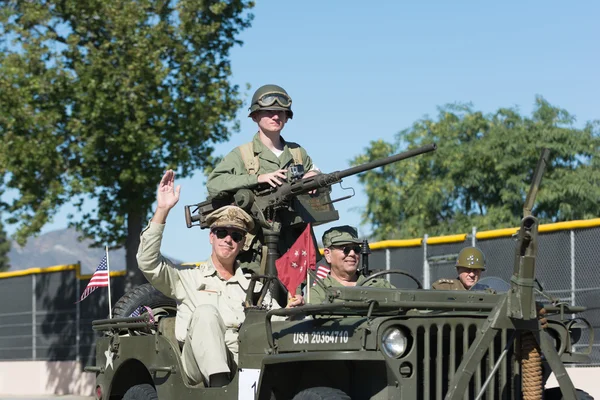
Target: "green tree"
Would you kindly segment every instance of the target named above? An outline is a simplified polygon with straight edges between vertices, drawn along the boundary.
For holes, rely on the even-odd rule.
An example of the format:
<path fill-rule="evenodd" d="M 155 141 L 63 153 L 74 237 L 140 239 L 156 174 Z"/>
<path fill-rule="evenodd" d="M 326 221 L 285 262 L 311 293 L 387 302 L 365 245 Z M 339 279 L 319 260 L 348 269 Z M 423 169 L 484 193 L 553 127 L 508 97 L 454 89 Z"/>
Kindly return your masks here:
<path fill-rule="evenodd" d="M 10 261 L 8 257 L 8 253 L 10 250 L 10 242 L 7 237 L 4 227 L 0 220 L 0 272 L 8 270 L 10 267 Z"/>
<path fill-rule="evenodd" d="M 10 214 L 9 223 L 19 223 L 15 238 L 22 244 L 54 216 L 61 205 L 73 200 L 80 208 L 87 202 L 93 205 L 93 212 L 73 216 L 71 221 L 85 236 L 112 247 L 125 246 L 129 282 L 135 284 L 144 279 L 137 272 L 135 256 L 139 242 L 139 234 L 151 210 L 158 181 L 166 169 L 174 168 L 180 178 L 212 164 L 213 143 L 225 140 L 239 128 L 234 116 L 241 105 L 238 86 L 230 83 L 229 49 L 241 43 L 236 37 L 240 31 L 250 26 L 252 1 L 244 0 L 110 0 L 13 0 L 0 2 L 0 132 L 4 145 L 0 153 L 7 188 L 17 189 L 19 195 L 7 208 Z"/>
<path fill-rule="evenodd" d="M 371 142 L 365 153 L 352 160 L 355 164 L 390 155 L 406 148 L 413 148 L 434 142 L 439 146 L 434 155 L 425 155 L 362 174 L 359 179 L 365 186 L 369 201 L 362 217 L 364 222 L 373 224 L 376 239 L 404 238 L 464 232 L 470 232 L 472 225 L 481 230 L 517 226 L 521 218 L 523 204 L 537 161 L 544 146 L 551 150 L 551 161 L 543 180 L 534 211 L 543 223 L 597 217 L 600 211 L 600 174 L 598 122 L 588 123 L 582 129 L 574 128 L 574 117 L 564 110 L 554 107 L 539 96 L 531 117 L 522 116 L 516 109 L 502 108 L 490 115 L 485 115 L 466 105 L 452 105 L 440 108 L 437 119 L 424 118 L 398 134 L 394 143 L 379 141 Z"/>

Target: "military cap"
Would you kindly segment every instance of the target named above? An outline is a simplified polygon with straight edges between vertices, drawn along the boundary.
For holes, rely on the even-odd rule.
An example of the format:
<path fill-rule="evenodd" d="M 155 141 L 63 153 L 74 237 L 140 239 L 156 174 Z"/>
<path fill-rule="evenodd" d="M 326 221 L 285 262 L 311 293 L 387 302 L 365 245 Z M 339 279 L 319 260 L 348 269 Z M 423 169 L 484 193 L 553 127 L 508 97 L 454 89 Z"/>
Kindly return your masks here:
<path fill-rule="evenodd" d="M 362 242 L 358 237 L 357 230 L 353 227 L 346 225 L 331 228 L 324 233 L 322 238 L 323 246 L 327 248 L 332 246 L 352 243 L 361 244 Z"/>
<path fill-rule="evenodd" d="M 254 222 L 251 216 L 242 209 L 236 206 L 225 206 L 216 210 L 208 216 L 206 221 L 210 228 L 211 229 L 222 227 L 225 228 L 234 228 L 239 229 L 245 232 L 248 232 L 252 230 L 254 226 Z"/>

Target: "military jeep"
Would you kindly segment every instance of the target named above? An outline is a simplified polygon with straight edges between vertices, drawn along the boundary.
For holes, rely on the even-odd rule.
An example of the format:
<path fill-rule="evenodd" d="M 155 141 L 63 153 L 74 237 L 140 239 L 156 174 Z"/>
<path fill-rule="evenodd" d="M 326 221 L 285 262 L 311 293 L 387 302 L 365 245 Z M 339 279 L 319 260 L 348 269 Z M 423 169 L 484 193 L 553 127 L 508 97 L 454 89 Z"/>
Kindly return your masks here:
<path fill-rule="evenodd" d="M 246 317 L 239 330 L 239 361 L 229 384 L 221 388 L 190 384 L 183 370 L 180 343 L 174 338 L 176 304 L 146 284 L 127 294 L 115 305 L 117 318 L 93 321 L 93 329 L 104 333 L 96 345 L 96 365 L 85 369 L 97 374 L 96 395 L 97 399 L 296 399 L 481 399 L 590 399 L 587 393 L 575 389 L 564 367 L 565 363 L 589 362 L 590 342 L 586 353 L 575 352 L 583 320 L 573 320 L 567 317 L 584 309 L 563 304 L 543 305 L 548 317 L 554 315 L 546 324 L 539 319 L 540 308 L 536 301 L 535 278 L 538 220 L 530 214 L 545 160 L 544 155 L 540 160 L 524 209 L 524 214 L 516 241 L 513 275 L 507 290 L 436 291 L 420 289 L 389 289 L 360 286 L 328 289 L 325 303 L 289 309 L 267 309 L 257 305 L 268 290 L 278 283 L 276 273 L 253 277 L 252 282 L 262 281 L 262 287 L 255 297 L 253 284 L 244 304 Z M 544 384 L 553 371 L 561 387 L 545 390 Z M 152 311 L 129 317 L 140 306 Z M 372 275 L 370 279 L 402 271 L 392 270 Z"/>
<path fill-rule="evenodd" d="M 582 393 L 577 394 L 569 378 L 558 373 L 564 371 L 563 362 L 587 362 L 587 355 L 573 351 L 579 328 L 568 319 L 550 320 L 548 328 L 540 330 L 535 318 L 521 326 L 505 316 L 510 313 L 510 293 L 502 293 L 387 289 L 355 287 L 330 290 L 328 304 L 306 306 L 294 309 L 265 310 L 251 305 L 246 308 L 246 319 L 239 331 L 239 364 L 230 384 L 220 389 L 189 384 L 182 367 L 180 346 L 174 335 L 174 318 L 166 300 L 159 304 L 160 294 L 155 293 L 154 317 L 147 313 L 134 317 L 94 321 L 93 328 L 106 334 L 96 344 L 97 364 L 87 369 L 97 373 L 97 399 L 191 399 L 208 398 L 247 399 L 359 399 L 499 398 L 518 399 L 532 385 L 541 394 L 542 384 L 551 369 L 557 374 L 565 398 L 582 398 Z M 547 306 L 549 310 L 565 315 L 582 310 Z M 531 351 L 537 347 L 532 331 L 538 337 L 545 360 Z M 272 321 L 273 315 L 297 318 L 287 321 Z M 555 390 L 547 393 L 553 398 L 562 398 Z M 145 284 L 137 290 L 153 293 Z"/>

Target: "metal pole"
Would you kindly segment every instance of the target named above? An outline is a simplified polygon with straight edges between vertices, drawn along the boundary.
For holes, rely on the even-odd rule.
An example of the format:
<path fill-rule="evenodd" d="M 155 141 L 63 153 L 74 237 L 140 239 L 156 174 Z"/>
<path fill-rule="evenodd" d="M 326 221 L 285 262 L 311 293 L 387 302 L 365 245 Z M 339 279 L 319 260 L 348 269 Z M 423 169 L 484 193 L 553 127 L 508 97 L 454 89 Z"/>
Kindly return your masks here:
<path fill-rule="evenodd" d="M 111 295 L 110 274 L 110 269 L 109 258 L 108 245 L 105 246 L 106 252 L 107 273 L 108 295 L 108 296 L 109 318 L 112 319 L 112 306 Z"/>
<path fill-rule="evenodd" d="M 575 234 L 574 230 L 570 230 L 570 252 L 571 274 L 571 305 L 575 307 L 575 249 Z M 572 314 L 572 318 L 575 318 L 575 314 Z"/>
<path fill-rule="evenodd" d="M 31 275 L 32 277 L 32 360 L 35 360 L 37 356 L 36 351 L 36 327 L 37 323 L 36 312 L 36 300 L 37 302 L 36 293 L 36 275 L 35 273 Z"/>
<path fill-rule="evenodd" d="M 391 256 L 389 248 L 386 248 L 385 250 L 386 264 L 386 270 L 390 270 L 391 268 L 391 262 L 390 258 Z M 391 275 L 389 273 L 386 277 L 389 283 Z"/>
<path fill-rule="evenodd" d="M 79 363 L 80 361 L 80 303 L 79 299 L 80 287 L 80 281 L 79 277 L 81 272 L 81 263 L 82 262 L 78 261 L 77 266 L 75 277 L 75 301 L 76 309 L 75 313 L 76 313 L 75 317 L 76 333 L 76 362 Z"/>
<path fill-rule="evenodd" d="M 476 245 L 476 237 L 477 229 L 474 225 L 472 228 L 472 236 L 471 240 L 472 244 L 471 243 L 472 247 L 475 247 Z"/>
<path fill-rule="evenodd" d="M 428 236 L 426 233 L 423 238 L 423 280 L 424 288 L 426 289 L 430 289 L 430 273 L 429 264 L 427 258 L 427 242 Z"/>

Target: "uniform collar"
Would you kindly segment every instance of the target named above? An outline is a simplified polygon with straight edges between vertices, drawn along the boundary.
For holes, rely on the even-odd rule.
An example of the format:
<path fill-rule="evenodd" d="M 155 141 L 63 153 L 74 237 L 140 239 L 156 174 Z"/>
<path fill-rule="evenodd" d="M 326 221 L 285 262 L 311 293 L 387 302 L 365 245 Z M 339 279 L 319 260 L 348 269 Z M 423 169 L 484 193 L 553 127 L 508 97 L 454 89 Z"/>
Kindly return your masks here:
<path fill-rule="evenodd" d="M 329 273 L 326 278 L 323 279 L 323 283 L 330 286 L 341 287 L 346 287 L 340 282 L 336 279 L 332 277 L 331 273 Z M 358 275 L 358 278 L 356 283 L 357 285 L 359 284 L 366 279 L 363 275 Z"/>
<path fill-rule="evenodd" d="M 213 276 L 218 277 L 226 283 L 239 283 L 242 288 L 247 289 L 249 285 L 249 280 L 245 277 L 241 267 L 240 268 L 239 263 L 237 260 L 234 266 L 234 273 L 232 277 L 227 282 L 218 276 L 216 269 L 214 265 L 211 257 L 210 257 L 202 271 L 202 277 L 209 277 Z"/>
<path fill-rule="evenodd" d="M 284 167 L 291 162 L 293 162 L 293 157 L 290 151 L 287 143 L 283 136 L 280 136 L 283 146 L 283 151 L 282 156 L 278 157 L 269 149 L 264 145 L 260 139 L 260 134 L 258 131 L 253 138 L 253 150 L 255 154 L 259 156 L 259 158 L 267 160 L 276 164 L 282 167 Z"/>

